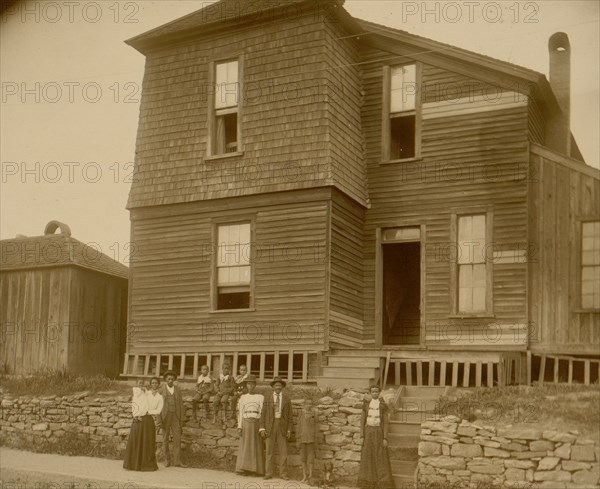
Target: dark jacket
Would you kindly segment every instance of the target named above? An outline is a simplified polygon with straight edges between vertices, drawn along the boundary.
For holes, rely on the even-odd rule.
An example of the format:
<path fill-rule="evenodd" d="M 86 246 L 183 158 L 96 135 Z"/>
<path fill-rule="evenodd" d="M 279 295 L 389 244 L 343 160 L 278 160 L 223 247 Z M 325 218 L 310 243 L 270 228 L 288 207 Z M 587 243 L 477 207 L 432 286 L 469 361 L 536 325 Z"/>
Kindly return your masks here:
<path fill-rule="evenodd" d="M 184 415 L 183 406 L 183 399 L 180 388 L 176 384 L 174 387 L 174 392 L 175 410 L 174 415 L 180 420 L 182 420 Z M 164 420 L 169 413 L 169 408 L 167 398 L 168 395 L 170 395 L 167 390 L 166 384 L 164 384 L 159 388 L 159 392 L 163 397 L 164 402 L 163 409 L 161 413 L 161 418 Z"/>
<path fill-rule="evenodd" d="M 259 429 L 265 429 L 268 435 L 272 435 L 272 429 L 275 418 L 275 407 L 273 397 L 274 393 L 272 392 L 265 396 L 265 400 L 263 406 L 260 420 Z M 292 421 L 292 406 L 289 397 L 283 391 L 281 394 L 281 416 L 279 425 L 280 431 L 283 436 L 286 436 L 288 431 L 291 431 Z"/>

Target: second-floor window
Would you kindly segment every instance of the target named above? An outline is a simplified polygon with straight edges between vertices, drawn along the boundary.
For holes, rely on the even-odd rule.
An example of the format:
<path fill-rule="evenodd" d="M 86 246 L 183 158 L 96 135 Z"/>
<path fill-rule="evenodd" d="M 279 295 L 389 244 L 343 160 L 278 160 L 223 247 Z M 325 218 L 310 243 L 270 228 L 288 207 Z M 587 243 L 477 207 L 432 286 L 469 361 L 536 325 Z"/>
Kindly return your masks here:
<path fill-rule="evenodd" d="M 417 95 L 418 71 L 416 63 L 389 67 L 386 67 L 385 72 L 384 100 L 383 155 L 383 160 L 399 160 L 418 157 L 419 149 L 419 101 Z"/>
<path fill-rule="evenodd" d="M 232 60 L 215 64 L 215 72 L 214 117 L 212 141 L 212 155 L 220 155 L 239 152 L 239 97 L 240 93 L 239 72 L 239 64 L 238 60 Z"/>
<path fill-rule="evenodd" d="M 217 310 L 238 309 L 245 309 L 250 308 L 251 300 L 251 276 L 252 272 L 250 259 L 251 255 L 251 226 L 249 222 L 223 225 L 217 226 L 217 250 L 216 271 L 217 277 L 216 284 Z"/>
<path fill-rule="evenodd" d="M 590 221 L 586 222 L 582 222 L 581 231 L 581 308 L 586 309 L 595 310 L 600 309 L 600 221 Z"/>

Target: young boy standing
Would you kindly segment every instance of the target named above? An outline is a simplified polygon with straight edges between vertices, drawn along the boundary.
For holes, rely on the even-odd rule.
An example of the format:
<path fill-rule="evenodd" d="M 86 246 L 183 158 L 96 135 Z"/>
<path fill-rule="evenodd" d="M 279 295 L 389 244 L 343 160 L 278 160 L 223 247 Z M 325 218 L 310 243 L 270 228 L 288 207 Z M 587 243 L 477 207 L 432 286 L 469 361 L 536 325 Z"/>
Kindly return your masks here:
<path fill-rule="evenodd" d="M 311 399 L 305 399 L 301 410 L 298 416 L 296 432 L 296 442 L 299 448 L 303 471 L 303 477 L 302 482 L 308 482 L 312 479 L 315 455 L 315 447 L 318 430 L 318 418 Z"/>

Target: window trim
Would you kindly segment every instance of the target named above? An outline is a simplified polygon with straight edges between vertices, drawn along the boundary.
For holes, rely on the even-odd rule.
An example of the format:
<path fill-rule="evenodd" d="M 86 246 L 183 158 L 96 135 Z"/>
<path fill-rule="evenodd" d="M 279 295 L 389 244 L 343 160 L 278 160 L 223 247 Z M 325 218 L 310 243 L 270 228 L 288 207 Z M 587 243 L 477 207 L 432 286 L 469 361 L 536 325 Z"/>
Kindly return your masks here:
<path fill-rule="evenodd" d="M 217 265 L 218 253 L 218 227 L 239 224 L 250 224 L 250 245 L 253 247 L 256 241 L 255 237 L 256 215 L 238 215 L 227 218 L 213 219 L 211 223 L 211 244 L 215 247 L 211 257 L 210 284 L 210 313 L 227 313 L 250 312 L 255 311 L 254 292 L 255 294 L 255 275 L 254 262 L 250 259 L 250 278 L 249 291 L 250 295 L 248 308 L 232 309 L 218 309 L 218 269 Z"/>
<path fill-rule="evenodd" d="M 415 65 L 415 82 L 418 88 L 422 85 L 422 63 L 415 61 L 383 66 L 382 129 L 382 150 L 381 159 L 382 163 L 386 163 L 409 162 L 421 159 L 422 107 L 422 98 L 418 90 L 415 96 L 415 109 L 411 111 L 406 111 L 406 115 L 415 115 L 415 152 L 414 156 L 398 159 L 391 159 L 391 89 L 391 71 L 393 67 Z"/>
<path fill-rule="evenodd" d="M 208 81 L 210 87 L 216 87 L 216 65 L 233 61 L 238 61 L 238 101 L 236 113 L 237 113 L 237 151 L 230 153 L 214 153 L 214 142 L 216 127 L 217 110 L 222 114 L 235 112 L 232 108 L 216 109 L 215 104 L 215 93 L 210 93 L 208 97 L 207 130 L 208 135 L 206 157 L 208 159 L 215 159 L 232 156 L 238 156 L 243 155 L 244 151 L 243 146 L 243 136 L 242 125 L 243 105 L 244 55 L 240 55 L 223 58 L 209 62 L 209 68 Z"/>
<path fill-rule="evenodd" d="M 582 272 L 583 262 L 582 246 L 583 242 L 582 240 L 583 224 L 591 222 L 600 222 L 597 216 L 584 216 L 576 219 L 576 237 L 575 241 L 577 257 L 577 264 L 575 268 L 575 288 L 576 292 L 575 307 L 575 312 L 580 313 L 596 313 L 600 312 L 600 309 L 596 308 L 587 308 L 583 306 L 582 295 Z"/>
<path fill-rule="evenodd" d="M 486 281 L 486 306 L 484 311 L 479 311 L 467 312 L 459 311 L 458 302 L 459 297 L 458 284 L 458 274 L 459 266 L 457 252 L 458 254 L 458 221 L 459 217 L 478 215 L 486 215 L 486 247 L 493 243 L 493 209 L 489 208 L 475 208 L 471 209 L 462 209 L 451 214 L 450 225 L 450 243 L 454 244 L 453 256 L 450 261 L 450 288 L 451 310 L 449 318 L 494 318 L 493 301 L 493 257 L 485 249 Z"/>

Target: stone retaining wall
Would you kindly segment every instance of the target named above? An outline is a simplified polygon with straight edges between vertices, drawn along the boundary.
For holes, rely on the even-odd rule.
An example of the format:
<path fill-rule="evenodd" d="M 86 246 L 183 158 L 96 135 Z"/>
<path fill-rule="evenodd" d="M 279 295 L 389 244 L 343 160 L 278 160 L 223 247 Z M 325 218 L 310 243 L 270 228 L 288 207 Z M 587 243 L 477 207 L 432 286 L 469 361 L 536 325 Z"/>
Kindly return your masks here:
<path fill-rule="evenodd" d="M 417 476 L 421 487 L 431 487 L 435 486 L 463 488 L 474 487 L 500 487 L 566 489 L 590 489 L 599 487 L 599 442 L 575 431 L 563 432 L 551 430 L 544 431 L 534 427 L 497 427 L 479 425 L 451 416 L 422 423 Z"/>
<path fill-rule="evenodd" d="M 132 420 L 130 396 L 91 396 L 87 392 L 71 396 L 23 397 L 12 399 L 5 396 L 1 401 L 2 411 L 0 426 L 2 445 L 17 446 L 19 441 L 27 440 L 34 443 L 40 439 L 52 444 L 69 433 L 98 445 L 103 444 L 113 447 L 117 458 L 125 448 Z M 355 480 L 359 465 L 361 448 L 360 417 L 363 393 L 349 392 L 336 402 L 330 397 L 323 397 L 318 401 L 320 438 L 317 448 L 315 468 L 319 469 L 323 461 L 332 461 L 337 476 L 342 480 L 350 481 Z M 204 423 L 200 428 L 192 413 L 191 396 L 184 396 L 184 405 L 187 417 L 183 430 L 184 451 L 214 458 L 205 465 L 234 468 L 238 444 L 238 433 L 234 420 L 229 421 L 226 429 L 222 429 L 220 424 Z M 299 475 L 301 465 L 297 448 L 293 438 L 288 445 L 289 458 L 292 475 Z M 302 399 L 293 400 L 294 412 L 294 421 Z M 162 445 L 162 435 L 157 437 L 157 445 Z"/>

